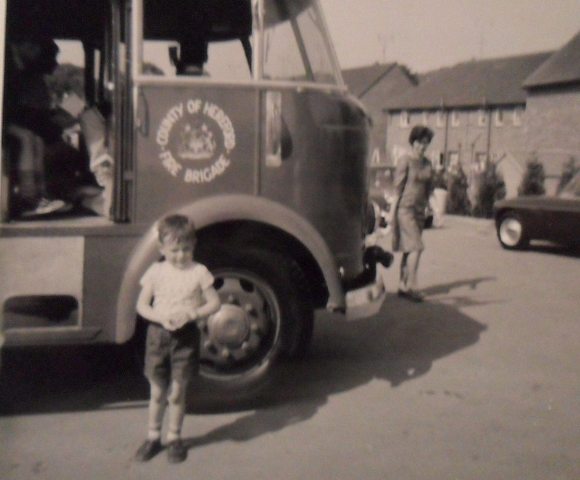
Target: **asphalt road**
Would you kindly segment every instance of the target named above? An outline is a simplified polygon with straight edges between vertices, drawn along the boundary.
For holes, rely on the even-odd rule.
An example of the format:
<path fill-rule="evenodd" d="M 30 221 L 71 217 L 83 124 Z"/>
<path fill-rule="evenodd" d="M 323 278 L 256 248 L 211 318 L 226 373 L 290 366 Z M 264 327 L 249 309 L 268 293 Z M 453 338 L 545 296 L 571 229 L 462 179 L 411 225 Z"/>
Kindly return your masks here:
<path fill-rule="evenodd" d="M 319 313 L 311 353 L 304 361 L 282 365 L 279 374 L 256 401 L 228 410 L 201 400 L 186 418 L 183 434 L 190 448 L 187 462 L 169 466 L 163 452 L 147 464 L 135 464 L 131 459 L 146 430 L 147 385 L 118 348 L 45 350 L 22 353 L 10 352 L 4 357 L 0 424 L 0 479 L 24 479 L 236 479 L 431 480 L 435 479 L 548 480 L 580 478 L 580 353 L 579 290 L 580 254 L 539 245 L 526 252 L 508 252 L 500 248 L 490 221 L 448 217 L 443 228 L 428 230 L 420 280 L 428 297 L 424 304 L 412 304 L 396 296 L 396 266 L 384 272 L 390 294 L 379 315 L 374 318 L 351 323 L 342 322 L 338 316 Z"/>

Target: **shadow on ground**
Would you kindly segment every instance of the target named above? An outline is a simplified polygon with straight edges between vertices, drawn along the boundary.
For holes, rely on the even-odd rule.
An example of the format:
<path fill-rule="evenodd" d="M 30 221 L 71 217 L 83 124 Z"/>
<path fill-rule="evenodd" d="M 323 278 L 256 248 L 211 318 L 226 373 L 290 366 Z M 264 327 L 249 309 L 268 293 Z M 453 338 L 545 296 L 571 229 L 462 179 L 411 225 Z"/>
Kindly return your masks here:
<path fill-rule="evenodd" d="M 266 433 L 277 431 L 290 425 L 310 419 L 327 403 L 330 396 L 357 388 L 375 379 L 384 380 L 395 388 L 406 382 L 428 373 L 435 361 L 476 343 L 486 327 L 455 309 L 445 305 L 431 302 L 415 305 L 392 296 L 387 301 L 391 306 L 397 302 L 397 313 L 396 319 L 386 308 L 375 318 L 352 323 L 336 322 L 330 315 L 319 320 L 314 344 L 308 358 L 299 362 L 288 362 L 281 365 L 272 381 L 251 406 L 253 411 L 202 436 L 187 439 L 187 444 L 191 448 L 223 441 L 246 441 Z M 208 405 L 202 403 L 194 413 L 204 412 Z"/>
<path fill-rule="evenodd" d="M 124 402 L 142 401 L 145 406 L 149 388 L 139 372 L 131 351 L 123 346 L 101 346 L 55 347 L 38 348 L 5 349 L 2 354 L 2 370 L 0 376 L 0 415 L 6 415 L 93 410 L 112 403 L 122 406 Z"/>
<path fill-rule="evenodd" d="M 528 246 L 528 251 L 532 252 L 556 255 L 568 257 L 573 258 L 580 258 L 580 246 L 564 246 L 556 244 L 549 242 L 538 241 L 534 241 Z"/>
<path fill-rule="evenodd" d="M 455 307 L 432 301 L 417 305 L 390 294 L 381 312 L 373 318 L 349 323 L 327 313 L 318 316 L 311 353 L 304 360 L 282 363 L 268 383 L 253 400 L 242 403 L 233 401 L 216 402 L 201 395 L 199 401 L 193 403 L 190 413 L 197 414 L 230 411 L 243 412 L 241 417 L 200 437 L 185 439 L 190 448 L 226 440 L 245 441 L 313 417 L 332 395 L 351 390 L 377 379 L 387 382 L 394 388 L 429 372 L 435 361 L 476 344 L 486 327 L 463 313 Z M 82 411 L 106 408 L 136 408 L 145 408 L 148 394 L 147 384 L 135 367 L 126 351 L 119 347 L 87 347 L 72 349 L 43 349 L 5 353 L 0 390 L 3 416 L 47 412 Z M 490 279 L 473 279 L 433 288 L 434 292 L 448 291 L 468 283 L 476 288 L 479 282 Z"/>

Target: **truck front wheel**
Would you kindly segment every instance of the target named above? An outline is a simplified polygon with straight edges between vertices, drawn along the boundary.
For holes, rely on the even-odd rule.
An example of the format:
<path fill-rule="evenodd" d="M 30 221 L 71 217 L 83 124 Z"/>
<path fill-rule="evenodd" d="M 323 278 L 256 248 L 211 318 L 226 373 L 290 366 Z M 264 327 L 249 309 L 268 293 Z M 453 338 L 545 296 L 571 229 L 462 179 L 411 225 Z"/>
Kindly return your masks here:
<path fill-rule="evenodd" d="M 255 249 L 237 249 L 224 247 L 205 251 L 200 247 L 198 259 L 210 269 L 215 278 L 215 286 L 222 303 L 220 310 L 209 318 L 201 327 L 200 375 L 201 381 L 224 392 L 247 392 L 263 382 L 281 354 L 292 354 L 303 339 L 305 331 L 303 322 L 313 318 L 311 303 L 304 300 L 303 285 L 297 285 L 296 276 L 292 274 L 291 262 L 281 255 L 270 251 Z"/>

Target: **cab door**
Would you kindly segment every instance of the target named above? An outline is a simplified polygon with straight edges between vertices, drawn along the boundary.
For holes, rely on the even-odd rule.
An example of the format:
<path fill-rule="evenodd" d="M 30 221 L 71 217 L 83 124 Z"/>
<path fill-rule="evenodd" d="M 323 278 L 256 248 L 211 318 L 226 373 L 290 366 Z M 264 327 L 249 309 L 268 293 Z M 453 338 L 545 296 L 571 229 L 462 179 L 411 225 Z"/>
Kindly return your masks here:
<path fill-rule="evenodd" d="M 193 2 L 133 0 L 131 13 L 134 128 L 134 178 L 135 182 L 134 213 L 136 223 L 153 221 L 166 213 L 205 197 L 221 193 L 254 194 L 258 191 L 257 176 L 259 108 L 259 92 L 252 82 L 251 63 L 251 5 L 250 1 Z"/>

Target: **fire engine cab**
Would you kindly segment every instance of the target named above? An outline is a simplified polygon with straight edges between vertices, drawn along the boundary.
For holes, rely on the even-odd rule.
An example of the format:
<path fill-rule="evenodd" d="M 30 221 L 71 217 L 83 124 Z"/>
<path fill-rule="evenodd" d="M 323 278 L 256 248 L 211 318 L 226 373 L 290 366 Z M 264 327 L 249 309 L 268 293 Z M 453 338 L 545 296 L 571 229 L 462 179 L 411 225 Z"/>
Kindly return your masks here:
<path fill-rule="evenodd" d="M 212 270 L 223 306 L 210 318 L 202 331 L 202 377 L 217 384 L 243 386 L 265 376 L 280 355 L 295 356 L 304 353 L 312 336 L 315 309 L 327 308 L 353 319 L 376 314 L 384 298 L 384 288 L 374 268 L 378 258 L 388 264 L 389 253 L 363 247 L 369 228 L 367 177 L 370 122 L 361 104 L 346 91 L 318 0 L 7 0 L 1 9 L 3 85 L 0 252 L 0 327 L 5 347 L 128 342 L 139 328 L 135 305 L 142 272 L 159 257 L 155 225 L 162 216 L 178 212 L 192 217 L 198 230 L 197 259 Z"/>

